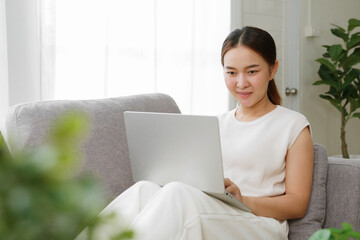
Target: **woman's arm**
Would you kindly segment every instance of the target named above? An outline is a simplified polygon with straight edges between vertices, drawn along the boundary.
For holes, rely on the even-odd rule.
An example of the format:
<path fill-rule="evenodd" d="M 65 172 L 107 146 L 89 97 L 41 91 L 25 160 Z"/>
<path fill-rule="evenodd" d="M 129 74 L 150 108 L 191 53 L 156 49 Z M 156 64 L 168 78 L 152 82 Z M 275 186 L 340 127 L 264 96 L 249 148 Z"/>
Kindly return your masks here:
<path fill-rule="evenodd" d="M 286 191 L 284 195 L 273 197 L 257 197 L 241 196 L 240 190 L 234 190 L 234 187 L 228 183 L 227 190 L 234 193 L 242 202 L 250 208 L 255 215 L 269 217 L 281 220 L 296 218 L 300 218 L 304 216 L 306 212 L 310 197 L 312 184 L 313 166 L 313 144 L 311 138 L 310 132 L 308 127 L 305 127 L 301 132 L 293 145 L 288 151 L 286 158 L 286 172 L 285 183 Z"/>

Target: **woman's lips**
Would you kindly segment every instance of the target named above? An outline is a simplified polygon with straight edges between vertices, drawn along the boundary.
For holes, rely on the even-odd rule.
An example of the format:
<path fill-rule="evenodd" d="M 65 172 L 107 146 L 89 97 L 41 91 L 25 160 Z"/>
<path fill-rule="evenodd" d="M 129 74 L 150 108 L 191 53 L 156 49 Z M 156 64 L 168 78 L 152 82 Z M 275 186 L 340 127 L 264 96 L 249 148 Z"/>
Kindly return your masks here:
<path fill-rule="evenodd" d="M 250 96 L 251 94 L 251 92 L 238 92 L 238 95 L 243 98 L 246 98 Z"/>

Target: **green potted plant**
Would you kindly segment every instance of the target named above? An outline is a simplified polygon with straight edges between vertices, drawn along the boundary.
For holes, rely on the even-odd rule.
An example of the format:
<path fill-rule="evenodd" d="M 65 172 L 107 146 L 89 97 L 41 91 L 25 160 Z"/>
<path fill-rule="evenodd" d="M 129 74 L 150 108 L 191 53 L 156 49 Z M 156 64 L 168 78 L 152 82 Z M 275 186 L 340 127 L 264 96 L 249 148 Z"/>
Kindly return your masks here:
<path fill-rule="evenodd" d="M 360 118 L 360 69 L 355 67 L 360 61 L 360 31 L 355 32 L 354 29 L 360 26 L 360 20 L 354 18 L 348 19 L 348 25 L 347 30 L 341 27 L 336 25 L 331 30 L 332 34 L 342 39 L 343 44 L 324 45 L 326 51 L 321 58 L 315 59 L 320 65 L 318 73 L 321 79 L 313 83 L 315 85 L 328 85 L 328 91 L 323 94 L 320 94 L 320 97 L 330 102 L 341 114 L 341 132 L 340 136 L 341 140 L 341 149 L 343 158 L 349 158 L 348 148 L 347 147 L 345 126 L 351 118 Z"/>

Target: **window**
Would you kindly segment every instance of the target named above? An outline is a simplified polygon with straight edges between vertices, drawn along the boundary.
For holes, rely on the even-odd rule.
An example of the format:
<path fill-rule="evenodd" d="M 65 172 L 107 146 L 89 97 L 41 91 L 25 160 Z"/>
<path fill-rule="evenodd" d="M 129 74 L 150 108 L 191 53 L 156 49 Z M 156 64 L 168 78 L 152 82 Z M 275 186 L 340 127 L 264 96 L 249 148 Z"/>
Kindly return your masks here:
<path fill-rule="evenodd" d="M 47 99 L 87 99 L 109 97 L 155 92 L 160 92 L 168 94 L 174 98 L 183 113 L 196 114 L 216 114 L 226 111 L 228 107 L 228 94 L 224 83 L 220 58 L 221 46 L 230 29 L 230 0 L 134 0 L 130 1 L 114 0 L 66 0 L 56 1 L 42 0 L 42 65 L 43 90 Z"/>

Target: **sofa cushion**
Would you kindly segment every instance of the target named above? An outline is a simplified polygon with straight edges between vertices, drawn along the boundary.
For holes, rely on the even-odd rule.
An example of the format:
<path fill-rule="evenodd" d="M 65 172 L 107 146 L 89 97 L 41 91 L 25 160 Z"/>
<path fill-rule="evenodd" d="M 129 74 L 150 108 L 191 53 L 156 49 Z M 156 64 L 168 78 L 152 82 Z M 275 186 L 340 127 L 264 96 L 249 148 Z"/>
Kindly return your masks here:
<path fill-rule="evenodd" d="M 180 111 L 176 103 L 170 96 L 163 94 L 144 94 L 131 96 L 114 98 L 91 100 L 61 100 L 38 102 L 22 104 L 11 107 L 7 112 L 6 123 L 6 134 L 10 150 L 14 151 L 38 146 L 45 141 L 45 136 L 54 119 L 66 111 L 79 109 L 89 115 L 92 127 L 90 135 L 81 148 L 84 158 L 84 165 L 81 170 L 74 171 L 90 172 L 98 176 L 107 194 L 109 202 L 126 189 L 133 184 L 123 117 L 123 112 L 128 110 L 135 111 L 160 112 L 179 113 Z"/>
<path fill-rule="evenodd" d="M 360 160 L 356 159 L 345 159 L 333 157 L 329 157 L 329 163 L 327 187 L 327 206 L 326 217 L 324 225 L 324 228 L 342 228 L 342 223 L 347 222 L 352 225 L 355 231 L 360 231 Z"/>
<path fill-rule="evenodd" d="M 314 164 L 313 179 L 312 190 L 309 204 L 306 215 L 302 219 L 297 219 L 289 220 L 289 239 L 292 240 L 308 239 L 313 233 L 322 228 L 325 220 L 326 208 L 326 187 L 328 167 L 328 161 L 326 149 L 322 146 L 314 143 Z"/>

